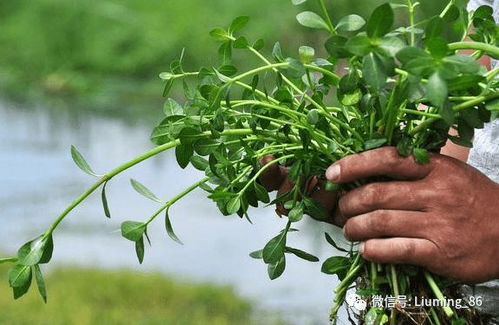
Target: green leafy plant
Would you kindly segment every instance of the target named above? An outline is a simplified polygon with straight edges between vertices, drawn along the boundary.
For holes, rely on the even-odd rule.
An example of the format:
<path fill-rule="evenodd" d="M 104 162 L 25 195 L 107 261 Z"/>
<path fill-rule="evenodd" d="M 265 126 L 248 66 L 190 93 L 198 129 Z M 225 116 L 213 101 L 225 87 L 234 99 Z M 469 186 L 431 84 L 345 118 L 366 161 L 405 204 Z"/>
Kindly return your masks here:
<path fill-rule="evenodd" d="M 166 234 L 181 244 L 173 229 L 169 211 L 172 205 L 197 188 L 204 190 L 225 216 L 235 214 L 250 221 L 249 208 L 278 203 L 290 210 L 284 228 L 260 250 L 249 254 L 267 264 L 270 279 L 278 278 L 285 271 L 287 254 L 316 263 L 317 257 L 289 245 L 299 221 L 307 214 L 324 221 L 328 216 L 324 208 L 310 198 L 306 190 L 310 176 L 318 176 L 329 190 L 339 190 L 338 184 L 326 183 L 322 175 L 330 164 L 348 155 L 384 146 L 396 146 L 401 156 L 413 156 L 416 162 L 423 164 L 430 160 L 429 151 L 438 151 L 448 139 L 465 146 L 470 146 L 474 130 L 497 116 L 499 105 L 496 76 L 499 69 L 488 71 L 476 62 L 483 54 L 499 59 L 498 32 L 490 7 L 483 6 L 471 14 L 465 10 L 465 1 L 450 1 L 439 15 L 415 23 L 415 13 L 418 3 L 384 4 L 376 8 L 367 20 L 357 15 L 349 15 L 335 23 L 330 19 L 323 0 L 318 0 L 319 13 L 304 11 L 297 15 L 298 22 L 308 28 L 318 29 L 329 36 L 324 46 L 328 57 L 322 58 L 309 46 L 300 47 L 296 58 L 286 56 L 278 43 L 274 44 L 271 59 L 261 53 L 264 40 L 251 41 L 240 33 L 250 19 L 244 16 L 236 18 L 228 28 L 215 28 L 210 34 L 219 44 L 219 66 L 186 72 L 182 64 L 184 53 L 160 77 L 165 83 L 164 97 L 177 84 L 183 87 L 185 99 L 181 104 L 169 97 L 164 104 L 164 118 L 150 136 L 157 147 L 102 175 L 96 174 L 74 146 L 70 152 L 78 167 L 98 181 L 74 201 L 55 221 L 44 234 L 22 246 L 17 256 L 0 260 L 15 264 L 9 273 L 9 280 L 16 299 L 28 291 L 34 274 L 41 295 L 46 299 L 45 287 L 39 266 L 50 261 L 53 248 L 52 234 L 65 217 L 100 187 L 105 216 L 112 217 L 104 189 L 115 176 L 140 163 L 167 150 L 174 150 L 179 166 L 185 168 L 189 165 L 204 172 L 205 176 L 170 200 L 162 200 L 138 181 L 132 180 L 131 184 L 137 192 L 160 205 L 156 213 L 145 221 L 126 221 L 121 226 L 122 236 L 134 243 L 139 263 L 144 260 L 146 239 L 150 243 L 147 229 L 158 216 L 164 215 Z M 357 292 L 368 299 L 377 294 L 409 295 L 422 294 L 442 299 L 447 281 L 418 268 L 368 263 L 362 259 L 354 243 L 348 250 L 339 247 L 327 233 L 326 240 L 345 255 L 328 258 L 322 265 L 322 272 L 338 276 L 340 282 L 336 289 L 331 321 L 335 322 L 339 308 L 344 305 L 347 291 L 356 283 Z M 372 308 L 359 316 L 368 324 L 416 322 L 422 323 L 445 324 L 464 322 L 462 313 L 449 307 L 412 312 Z M 273 199 L 257 179 L 274 164 L 285 165 L 294 184 L 290 191 Z M 237 52 L 247 53 L 261 60 L 261 65 L 241 73 L 233 63 L 232 56 Z M 408 26 L 393 27 L 396 15 L 408 16 Z M 364 185 L 366 181 L 340 186 L 345 191 Z M 262 166 L 259 161 L 269 155 L 277 157 Z M 475 51 L 470 55 L 458 54 L 465 49 Z M 307 0 L 292 0 L 295 5 L 302 5 Z M 449 129 L 457 130 L 458 136 L 449 136 Z"/>

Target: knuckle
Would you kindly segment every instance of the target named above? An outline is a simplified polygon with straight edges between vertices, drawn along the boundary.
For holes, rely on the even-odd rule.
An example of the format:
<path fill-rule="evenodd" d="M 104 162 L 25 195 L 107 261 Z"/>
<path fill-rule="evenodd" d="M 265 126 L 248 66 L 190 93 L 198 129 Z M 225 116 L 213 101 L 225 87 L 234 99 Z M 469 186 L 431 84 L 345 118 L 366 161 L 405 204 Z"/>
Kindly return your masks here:
<path fill-rule="evenodd" d="M 346 216 L 350 215 L 350 196 L 348 195 L 344 195 L 346 196 L 341 197 L 339 201 L 338 202 L 338 206 L 339 212 L 342 216 Z"/>
<path fill-rule="evenodd" d="M 383 196 L 383 192 L 382 188 L 379 184 L 375 183 L 372 183 L 365 186 L 364 187 L 362 193 L 362 198 L 364 203 L 367 204 L 372 204 L 378 197 Z"/>
<path fill-rule="evenodd" d="M 400 257 L 406 260 L 409 259 L 410 259 L 415 256 L 416 248 L 416 246 L 414 242 L 412 241 L 405 241 L 400 244 L 400 252 L 401 256 Z"/>
<path fill-rule="evenodd" d="M 381 234 L 383 231 L 385 227 L 385 221 L 383 217 L 384 213 L 382 211 L 378 210 L 377 210 L 366 215 L 367 225 L 371 231 L 377 234 Z"/>

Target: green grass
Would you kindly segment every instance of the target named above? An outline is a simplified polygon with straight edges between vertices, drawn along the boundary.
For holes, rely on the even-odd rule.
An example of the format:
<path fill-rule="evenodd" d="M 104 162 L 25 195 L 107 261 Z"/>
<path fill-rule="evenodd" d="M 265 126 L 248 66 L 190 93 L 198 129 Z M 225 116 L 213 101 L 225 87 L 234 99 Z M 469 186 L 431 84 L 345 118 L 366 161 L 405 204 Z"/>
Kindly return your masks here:
<path fill-rule="evenodd" d="M 249 15 L 252 20 L 245 32 L 252 41 L 263 37 L 266 42 L 265 51 L 270 51 L 274 42 L 279 39 L 286 50 L 285 55 L 294 55 L 299 45 L 320 45 L 319 34 L 299 26 L 295 20 L 295 14 L 309 6 L 317 6 L 314 0 L 299 8 L 292 5 L 290 0 L 255 0 L 251 1 L 213 0 L 209 1 L 193 0 L 172 1 L 156 0 L 18 0 L 0 2 L 0 94 L 19 100 L 47 98 L 62 98 L 67 100 L 71 107 L 79 106 L 116 107 L 120 105 L 158 107 L 162 85 L 157 76 L 162 70 L 166 70 L 170 61 L 178 56 L 182 48 L 186 48 L 186 67 L 191 68 L 217 64 L 217 43 L 208 36 L 208 32 L 215 27 L 228 25 L 233 18 L 240 15 Z M 331 0 L 326 2 L 335 21 L 344 14 L 357 12 L 365 16 L 384 0 Z M 422 7 L 426 13 L 444 5 L 444 1 L 422 1 Z M 253 65 L 252 59 L 242 58 L 247 67 Z"/>
<path fill-rule="evenodd" d="M 231 288 L 205 284 L 195 284 L 180 282 L 156 273 L 139 273 L 128 271 L 107 271 L 88 269 L 64 268 L 48 274 L 46 281 L 49 292 L 48 304 L 44 304 L 35 289 L 18 301 L 14 301 L 6 279 L 7 268 L 4 266 L 0 268 L 0 324 L 17 325 L 58 325 L 131 324 L 222 325 L 283 324 L 276 322 L 258 322 L 254 320 L 252 303 L 237 296 Z"/>

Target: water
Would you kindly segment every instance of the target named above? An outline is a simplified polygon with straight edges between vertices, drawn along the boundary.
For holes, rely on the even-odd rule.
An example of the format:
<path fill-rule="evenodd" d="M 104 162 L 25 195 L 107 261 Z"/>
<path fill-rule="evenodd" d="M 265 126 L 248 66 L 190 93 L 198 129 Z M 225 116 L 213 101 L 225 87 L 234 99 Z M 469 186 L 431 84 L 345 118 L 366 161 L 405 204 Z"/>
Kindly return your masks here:
<path fill-rule="evenodd" d="M 129 184 L 129 179 L 134 178 L 146 185 L 162 198 L 167 199 L 197 180 L 202 174 L 192 169 L 182 170 L 178 167 L 172 154 L 167 152 L 112 180 L 106 188 L 113 219 L 105 219 L 100 200 L 100 195 L 96 194 L 70 214 L 55 234 L 55 250 L 52 265 L 75 265 L 108 268 L 127 268 L 139 271 L 152 270 L 175 276 L 183 280 L 210 282 L 233 286 L 239 294 L 254 301 L 261 310 L 276 312 L 296 324 L 326 324 L 336 278 L 320 273 L 320 263 L 309 263 L 289 255 L 285 274 L 275 281 L 269 281 L 263 261 L 249 258 L 248 253 L 261 248 L 284 227 L 285 221 L 277 218 L 272 208 L 251 210 L 253 225 L 236 217 L 222 217 L 211 201 L 199 189 L 171 209 L 171 217 L 176 231 L 186 245 L 180 246 L 166 237 L 162 218 L 158 218 L 149 230 L 153 246 L 147 247 L 144 265 L 138 265 L 132 243 L 122 238 L 118 230 L 121 222 L 127 220 L 144 220 L 153 213 L 158 206 L 137 194 Z M 0 251 L 12 254 L 21 244 L 43 232 L 59 213 L 94 180 L 82 172 L 72 162 L 69 152 L 70 145 L 76 145 L 97 172 L 104 172 L 152 147 L 148 138 L 151 128 L 150 123 L 102 116 L 96 114 L 68 109 L 25 109 L 6 104 L 0 104 L 0 236 Z M 302 232 L 290 234 L 288 244 L 310 252 L 324 259 L 336 253 L 324 240 L 323 232 L 336 233 L 338 229 L 305 219 L 298 226 Z"/>

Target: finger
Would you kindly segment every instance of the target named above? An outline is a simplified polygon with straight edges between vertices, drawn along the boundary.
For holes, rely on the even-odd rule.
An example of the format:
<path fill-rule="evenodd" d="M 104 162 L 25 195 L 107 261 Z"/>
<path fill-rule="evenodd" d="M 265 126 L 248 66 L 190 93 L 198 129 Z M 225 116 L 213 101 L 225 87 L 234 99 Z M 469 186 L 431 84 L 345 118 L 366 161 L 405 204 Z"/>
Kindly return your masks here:
<path fill-rule="evenodd" d="M 347 218 L 358 215 L 381 209 L 392 210 L 403 210 L 420 211 L 424 209 L 429 195 L 427 191 L 420 187 L 417 182 L 392 181 L 383 183 L 371 183 L 355 189 L 347 193 L 340 199 L 338 204 L 341 214 Z"/>
<path fill-rule="evenodd" d="M 331 181 L 338 184 L 351 182 L 357 180 L 375 176 L 388 176 L 395 179 L 407 180 L 422 179 L 431 171 L 431 164 L 417 164 L 412 157 L 406 157 L 400 156 L 395 147 L 385 147 L 345 157 L 329 167 L 326 172 L 326 177 Z"/>
<path fill-rule="evenodd" d="M 335 191 L 328 191 L 321 187 L 313 192 L 312 193 L 310 197 L 315 201 L 318 203 L 327 210 L 328 214 L 332 215 L 337 205 L 339 194 L 339 192 Z"/>
<path fill-rule="evenodd" d="M 260 184 L 265 187 L 267 191 L 271 191 L 278 190 L 282 183 L 286 180 L 287 176 L 287 168 L 279 164 L 273 164 L 266 169 L 259 178 Z M 267 155 L 260 160 L 260 165 L 263 166 L 274 160 L 276 158 L 272 155 Z"/>
<path fill-rule="evenodd" d="M 429 218 L 426 213 L 419 212 L 392 210 L 378 210 L 351 218 L 345 223 L 344 232 L 346 238 L 351 241 L 363 241 L 375 238 L 394 237 L 424 238 L 431 223 Z"/>
<path fill-rule="evenodd" d="M 392 264 L 407 264 L 427 267 L 432 264 L 432 263 L 438 255 L 438 247 L 432 242 L 426 239 L 404 238 L 390 238 L 386 239 L 370 239 L 362 243 L 358 250 L 366 260 L 379 263 Z"/>

